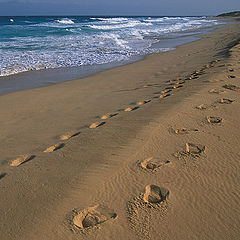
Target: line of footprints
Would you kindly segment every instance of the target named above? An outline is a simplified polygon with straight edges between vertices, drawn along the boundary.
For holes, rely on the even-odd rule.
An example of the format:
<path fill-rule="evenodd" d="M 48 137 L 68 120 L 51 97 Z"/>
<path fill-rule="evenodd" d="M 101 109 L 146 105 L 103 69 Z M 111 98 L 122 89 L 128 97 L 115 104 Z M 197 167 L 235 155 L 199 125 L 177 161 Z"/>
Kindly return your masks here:
<path fill-rule="evenodd" d="M 95 205 L 95 206 L 87 208 L 83 210 L 79 209 L 74 209 L 71 214 L 71 231 L 79 230 L 83 231 L 97 226 L 111 219 L 115 219 L 117 215 L 114 210 L 102 205 Z M 169 97 L 174 89 L 182 88 L 185 82 L 191 80 L 199 78 L 200 75 L 204 74 L 204 70 L 213 67 L 219 60 L 215 60 L 184 78 L 179 78 L 167 81 L 168 85 L 166 88 L 159 92 L 160 96 L 155 96 L 151 99 L 137 102 L 135 106 L 126 108 L 124 111 L 129 112 L 136 110 L 142 105 L 146 104 L 157 98 L 161 99 Z M 145 188 L 145 192 L 138 197 L 138 201 L 140 201 L 144 204 L 151 208 L 165 203 L 169 195 L 169 191 L 164 187 L 153 185 L 147 185 Z M 200 157 L 205 150 L 205 146 L 198 145 L 191 143 L 186 143 L 185 149 L 174 154 L 177 157 Z M 160 162 L 152 157 L 140 162 L 139 166 L 143 169 L 149 171 L 156 171 L 164 165 L 170 163 L 170 161 Z M 202 104 L 195 108 L 199 110 L 204 110 L 217 105 L 218 104 L 230 104 L 234 101 L 226 98 L 222 98 L 210 105 Z M 33 159 L 36 155 L 25 155 L 17 158 L 10 163 L 10 166 L 16 167 Z M 220 117 L 212 116 L 206 116 L 206 122 L 210 124 L 220 124 L 224 120 Z M 44 152 L 49 153 L 53 152 L 65 146 L 65 144 L 61 142 L 47 148 Z M 185 134 L 191 132 L 196 132 L 199 130 L 197 129 L 180 128 L 172 131 L 176 134 Z M 81 133 L 79 132 L 71 132 L 61 136 L 59 140 L 65 141 L 77 136 Z M 221 87 L 229 90 L 236 91 L 240 88 L 231 84 L 226 84 Z M 105 124 L 105 121 L 102 121 L 91 124 L 88 128 L 95 129 Z M 102 116 L 101 120 L 107 120 L 119 114 L 120 113 L 109 113 Z M 209 90 L 210 93 L 220 93 L 221 91 Z M 6 176 L 6 173 L 0 174 L 0 179 Z M 228 72 L 233 72 L 234 69 L 228 67 Z M 148 84 L 143 87 L 150 87 L 155 85 L 153 84 Z M 234 78 L 235 76 L 229 74 L 228 79 Z M 129 215 L 133 213 L 128 209 Z"/>
<path fill-rule="evenodd" d="M 112 219 L 116 219 L 117 215 L 113 210 L 107 207 L 99 205 L 95 205 L 97 206 L 87 208 L 83 210 L 73 210 L 72 221 L 73 230 L 76 228 L 82 230 L 92 228 L 97 226 L 100 224 Z M 131 222 L 131 217 L 138 212 L 136 205 L 141 206 L 147 205 L 147 208 L 155 208 L 162 207 L 166 201 L 169 195 L 169 190 L 163 187 L 157 186 L 152 184 L 145 187 L 145 192 L 140 194 L 135 200 L 139 203 L 133 202 L 128 202 L 128 209 L 129 219 Z M 185 150 L 176 153 L 175 156 L 178 157 L 186 156 L 195 157 L 199 157 L 205 150 L 205 146 L 193 144 L 194 143 L 186 143 L 186 147 Z M 152 157 L 140 162 L 140 167 L 146 170 L 155 171 L 165 164 L 167 164 L 171 161 L 160 162 Z M 185 81 L 181 79 L 177 79 L 168 81 L 170 86 L 161 91 L 159 98 L 164 98 L 170 96 L 170 92 L 174 89 L 183 87 Z M 195 108 L 199 110 L 204 110 L 210 107 L 214 107 L 218 104 L 231 104 L 234 100 L 223 98 L 216 101 L 209 106 L 202 104 Z M 186 78 L 185 80 L 190 80 L 198 78 L 199 75 L 203 74 L 204 69 L 213 67 L 214 63 L 219 62 L 216 60 L 205 66 L 200 70 L 195 72 Z M 210 124 L 221 124 L 223 118 L 214 116 L 206 116 L 206 122 Z M 172 131 L 176 134 L 185 134 L 191 132 L 196 132 L 199 130 L 197 129 L 180 128 Z M 236 91 L 240 88 L 231 84 L 227 84 L 223 86 L 223 88 L 234 91 Z M 124 110 L 127 111 L 133 111 L 139 107 L 130 107 Z M 100 126 L 101 122 L 94 125 L 90 125 L 94 128 Z M 210 90 L 209 93 L 219 93 L 223 91 L 216 91 Z M 141 105 L 151 101 L 147 100 L 148 101 L 139 102 L 138 105 Z M 110 115 L 106 115 L 101 119 L 106 119 L 112 116 Z M 230 79 L 235 78 L 234 74 L 227 77 Z M 232 72 L 235 70 L 231 68 L 226 71 Z"/>
<path fill-rule="evenodd" d="M 149 99 L 137 102 L 135 106 L 128 107 L 123 111 L 127 112 L 131 112 L 138 109 L 142 105 L 146 104 L 157 98 L 161 99 L 169 97 L 174 89 L 177 89 L 183 87 L 186 80 L 198 79 L 199 75 L 203 74 L 204 69 L 209 68 L 210 68 L 210 65 L 206 65 L 201 69 L 197 71 L 196 71 L 185 78 L 185 80 L 182 80 L 182 78 L 179 78 L 172 80 L 167 81 L 168 85 L 166 88 L 159 92 L 158 91 L 159 96 L 155 96 L 151 99 Z M 23 155 L 18 157 L 10 163 L 10 166 L 12 166 L 16 167 L 33 159 L 37 155 Z M 62 142 L 58 143 L 54 144 L 56 145 L 51 146 L 44 150 L 45 153 L 50 153 L 60 149 L 64 147 L 66 145 Z M 61 141 L 65 141 L 77 136 L 81 133 L 76 131 L 74 131 L 63 135 L 60 138 Z M 105 122 L 107 121 L 101 121 L 93 123 L 88 127 L 91 129 L 95 129 L 107 123 Z M 111 118 L 119 114 L 120 113 L 116 112 L 114 113 L 109 113 L 102 116 L 101 115 L 101 120 L 106 120 Z M 157 84 L 147 84 L 143 86 L 144 88 L 159 85 Z"/>

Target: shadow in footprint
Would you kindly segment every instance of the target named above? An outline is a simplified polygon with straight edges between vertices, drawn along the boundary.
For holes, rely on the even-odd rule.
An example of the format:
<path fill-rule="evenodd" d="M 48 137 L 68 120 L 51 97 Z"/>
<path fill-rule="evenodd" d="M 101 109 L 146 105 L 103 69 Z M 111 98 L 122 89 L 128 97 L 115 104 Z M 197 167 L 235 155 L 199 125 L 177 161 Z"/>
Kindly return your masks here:
<path fill-rule="evenodd" d="M 233 75 L 229 75 L 228 78 L 231 79 L 235 78 L 237 77 Z"/>
<path fill-rule="evenodd" d="M 179 128 L 175 130 L 173 128 L 172 130 L 175 134 L 179 135 L 183 134 L 187 134 L 191 132 L 197 132 L 198 130 L 199 129 L 195 129 L 191 128 L 193 129 L 188 128 L 190 129 L 186 128 Z"/>
<path fill-rule="evenodd" d="M 207 118 L 207 122 L 213 124 L 218 124 L 222 122 L 222 118 L 213 116 L 208 116 Z"/>
<path fill-rule="evenodd" d="M 194 107 L 197 109 L 202 110 L 206 110 L 208 107 L 209 106 L 205 104 L 201 104 L 201 105 Z"/>
<path fill-rule="evenodd" d="M 46 152 L 53 152 L 62 148 L 66 145 L 62 143 L 58 143 L 50 147 L 43 151 Z"/>
<path fill-rule="evenodd" d="M 146 100 L 140 101 L 137 102 L 137 105 L 143 105 L 152 101 L 149 99 Z"/>
<path fill-rule="evenodd" d="M 201 145 L 197 145 L 192 143 L 186 143 L 186 151 L 188 154 L 197 155 L 198 155 L 205 151 L 205 146 Z"/>
<path fill-rule="evenodd" d="M 0 180 L 6 176 L 7 174 L 8 173 L 4 173 L 0 174 Z"/>
<path fill-rule="evenodd" d="M 169 160 L 163 161 L 158 160 L 160 159 L 155 159 L 152 157 L 147 159 L 146 159 L 139 163 L 139 165 L 142 169 L 153 172 L 158 170 L 165 165 L 170 163 L 170 161 Z"/>
<path fill-rule="evenodd" d="M 81 133 L 79 132 L 70 132 L 66 134 L 65 134 L 60 137 L 61 140 L 67 140 L 71 138 L 79 135 Z"/>
<path fill-rule="evenodd" d="M 229 90 L 236 91 L 240 88 L 239 87 L 231 84 L 226 84 L 222 86 L 224 88 Z"/>
<path fill-rule="evenodd" d="M 140 107 L 136 106 L 134 107 L 129 107 L 124 110 L 126 112 L 130 112 L 138 109 Z"/>
<path fill-rule="evenodd" d="M 103 121 L 101 122 L 94 123 L 89 126 L 90 129 L 94 129 L 99 127 L 105 124 L 106 122 Z"/>
<path fill-rule="evenodd" d="M 161 99 L 163 99 L 168 97 L 172 95 L 170 94 L 166 93 L 168 94 L 163 94 L 158 97 Z"/>
<path fill-rule="evenodd" d="M 171 86 L 164 88 L 167 90 L 172 90 L 174 88 Z"/>
<path fill-rule="evenodd" d="M 221 104 L 230 104 L 235 101 L 230 99 L 224 98 L 220 99 L 217 101 L 217 102 Z"/>
<path fill-rule="evenodd" d="M 111 118 L 119 114 L 117 113 L 108 113 L 110 114 L 106 114 L 102 116 L 101 115 L 101 119 L 104 120 Z"/>
<path fill-rule="evenodd" d="M 73 219 L 73 225 L 76 227 L 80 229 L 86 229 L 94 227 L 107 221 L 111 219 L 115 219 L 117 216 L 117 215 L 113 210 L 108 208 L 108 207 L 97 205 L 96 206 L 87 208 L 81 211 L 76 211 L 76 214 Z"/>
<path fill-rule="evenodd" d="M 152 185 L 147 185 L 145 188 L 145 192 L 143 198 L 144 202 L 149 203 L 159 203 L 165 201 L 166 199 L 169 195 L 169 190 L 163 187 L 160 187 L 156 185 L 150 184 Z"/>
<path fill-rule="evenodd" d="M 185 150 L 179 151 L 173 154 L 175 157 L 180 158 L 187 158 L 189 157 L 195 159 L 193 158 L 197 158 L 201 157 L 201 155 L 205 153 L 206 147 L 200 144 L 186 143 L 185 146 Z"/>
<path fill-rule="evenodd" d="M 174 85 L 173 88 L 175 89 L 182 88 L 184 86 L 180 84 L 178 85 Z"/>
<path fill-rule="evenodd" d="M 34 159 L 36 156 L 34 155 L 23 155 L 25 156 L 21 156 L 17 158 L 10 163 L 10 166 L 12 166 L 16 167 L 20 165 L 30 161 Z"/>
<path fill-rule="evenodd" d="M 172 89 L 165 89 L 164 91 L 163 89 L 160 93 L 164 94 L 168 93 L 172 91 Z"/>

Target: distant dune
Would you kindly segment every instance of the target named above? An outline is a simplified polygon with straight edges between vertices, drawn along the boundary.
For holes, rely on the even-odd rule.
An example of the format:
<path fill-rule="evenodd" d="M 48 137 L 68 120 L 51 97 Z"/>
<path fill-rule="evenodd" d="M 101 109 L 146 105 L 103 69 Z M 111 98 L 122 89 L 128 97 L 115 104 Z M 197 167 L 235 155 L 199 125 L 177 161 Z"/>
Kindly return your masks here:
<path fill-rule="evenodd" d="M 233 11 L 235 12 L 224 13 L 217 16 L 218 17 L 239 17 L 240 15 L 240 11 Z"/>

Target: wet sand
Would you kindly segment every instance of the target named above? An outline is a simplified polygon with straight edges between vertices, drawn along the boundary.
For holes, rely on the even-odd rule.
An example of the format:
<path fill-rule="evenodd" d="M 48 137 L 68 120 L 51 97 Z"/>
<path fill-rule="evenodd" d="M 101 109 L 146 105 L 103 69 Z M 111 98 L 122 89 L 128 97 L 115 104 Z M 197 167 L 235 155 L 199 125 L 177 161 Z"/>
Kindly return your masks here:
<path fill-rule="evenodd" d="M 238 239 L 240 232 L 239 182 L 240 100 L 240 65 L 239 22 L 221 28 L 197 41 L 183 45 L 172 51 L 151 55 L 138 62 L 105 71 L 83 79 L 65 82 L 50 86 L 0 95 L 1 125 L 0 184 L 1 191 L 0 206 L 0 225 L 1 239 L 132 239 Z"/>

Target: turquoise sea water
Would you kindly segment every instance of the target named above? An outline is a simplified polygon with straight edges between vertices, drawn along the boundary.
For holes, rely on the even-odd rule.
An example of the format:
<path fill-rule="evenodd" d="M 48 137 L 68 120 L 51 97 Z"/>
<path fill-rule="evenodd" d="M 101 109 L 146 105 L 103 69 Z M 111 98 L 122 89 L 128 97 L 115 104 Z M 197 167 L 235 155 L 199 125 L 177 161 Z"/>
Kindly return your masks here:
<path fill-rule="evenodd" d="M 171 47 L 160 47 L 156 43 L 164 39 L 171 38 L 175 38 L 186 35 L 191 34 L 201 28 L 206 28 L 216 26 L 223 23 L 219 20 L 213 19 L 209 19 L 205 17 L 72 17 L 53 17 L 0 17 L 0 76 L 5 76 L 31 70 L 35 70 L 52 68 L 73 67 L 124 61 L 132 57 L 171 49 Z"/>

